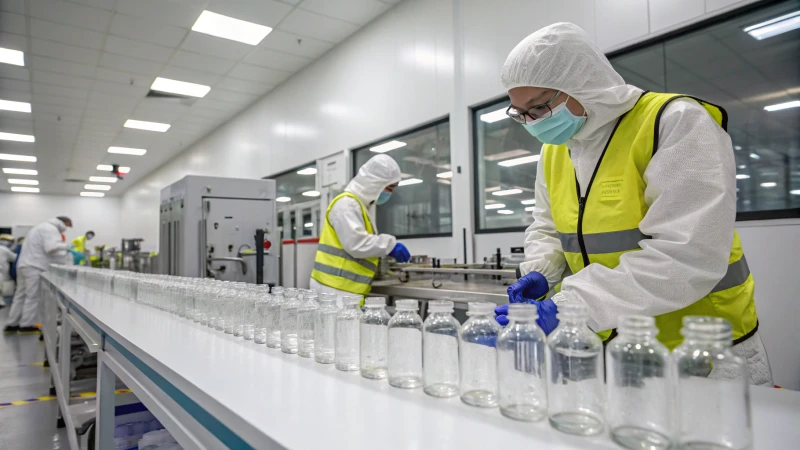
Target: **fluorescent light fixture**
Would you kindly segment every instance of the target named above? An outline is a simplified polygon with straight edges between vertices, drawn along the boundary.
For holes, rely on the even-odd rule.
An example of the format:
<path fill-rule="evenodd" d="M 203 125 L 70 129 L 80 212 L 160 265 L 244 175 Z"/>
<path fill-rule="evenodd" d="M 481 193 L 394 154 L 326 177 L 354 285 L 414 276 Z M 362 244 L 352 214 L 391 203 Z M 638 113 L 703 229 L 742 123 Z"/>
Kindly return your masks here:
<path fill-rule="evenodd" d="M 166 92 L 180 95 L 196 97 L 202 98 L 210 91 L 210 87 L 203 85 L 158 77 L 157 77 L 151 86 L 151 90 Z"/>
<path fill-rule="evenodd" d="M 124 127 L 129 128 L 136 129 L 159 132 L 165 132 L 172 126 L 169 124 L 162 123 L 143 121 L 129 119 L 124 123 Z"/>
<path fill-rule="evenodd" d="M 85 191 L 80 193 L 80 196 L 85 197 L 104 197 L 105 195 L 104 193 L 100 192 L 87 192 Z"/>
<path fill-rule="evenodd" d="M 742 148 L 742 147 L 738 145 L 736 145 L 735 144 L 734 149 L 738 151 L 743 149 Z"/>
<path fill-rule="evenodd" d="M 535 199 L 527 199 L 529 200 L 525 200 L 521 201 L 521 204 L 526 205 L 535 205 L 536 201 Z"/>
<path fill-rule="evenodd" d="M 796 190 L 791 190 L 790 193 L 792 195 L 800 195 L 800 189 L 794 189 Z"/>
<path fill-rule="evenodd" d="M 423 183 L 423 180 L 416 178 L 411 178 L 409 179 L 401 180 L 398 184 L 398 186 L 403 186 L 417 184 Z"/>
<path fill-rule="evenodd" d="M 749 179 L 750 177 L 750 175 L 744 174 L 737 174 L 736 177 L 736 179 L 742 180 L 743 179 Z"/>
<path fill-rule="evenodd" d="M 21 51 L 4 48 L 0 47 L 0 63 L 13 64 L 11 65 L 23 66 L 25 65 L 24 60 L 24 53 Z"/>
<path fill-rule="evenodd" d="M 739 170 L 740 169 L 746 169 L 746 165 L 742 165 L 744 164 L 737 166 Z"/>
<path fill-rule="evenodd" d="M 531 163 L 539 161 L 540 157 L 539 155 L 533 155 L 529 156 L 523 157 L 499 162 L 498 165 L 506 167 L 510 167 L 523 164 Z"/>
<path fill-rule="evenodd" d="M 108 183 L 116 183 L 118 178 L 114 177 L 91 176 L 89 176 L 89 181 L 93 182 Z"/>
<path fill-rule="evenodd" d="M 31 104 L 26 102 L 21 102 L 5 100 L 0 100 L 0 110 L 4 110 L 18 112 L 31 113 Z"/>
<path fill-rule="evenodd" d="M 527 212 L 531 212 L 536 208 L 532 206 L 531 206 L 523 209 Z"/>
<path fill-rule="evenodd" d="M 395 140 L 376 146 L 370 148 L 370 151 L 378 153 L 383 153 L 399 148 L 403 147 L 407 145 L 407 143 Z"/>
<path fill-rule="evenodd" d="M 0 153 L 0 160 L 18 161 L 25 162 L 36 162 L 38 159 L 34 156 L 22 155 L 10 154 L 4 154 Z"/>
<path fill-rule="evenodd" d="M 507 189 L 509 190 L 504 190 L 496 191 L 492 192 L 492 195 L 499 196 L 504 196 L 518 194 L 524 192 L 520 189 Z"/>
<path fill-rule="evenodd" d="M 761 40 L 800 28 L 800 11 L 796 11 L 758 24 L 757 24 L 744 28 L 743 32 L 750 34 L 754 39 Z"/>
<path fill-rule="evenodd" d="M 306 228 L 313 228 L 314 224 L 312 223 L 305 223 L 304 226 Z"/>
<path fill-rule="evenodd" d="M 0 140 L 5 140 L 23 142 L 35 142 L 35 137 L 32 135 L 27 135 L 10 133 L 0 132 Z"/>
<path fill-rule="evenodd" d="M 122 147 L 115 147 L 113 146 L 108 148 L 108 153 L 118 154 L 122 154 L 140 156 L 144 155 L 148 151 L 145 149 L 132 148 Z"/>
<path fill-rule="evenodd" d="M 305 168 L 298 171 L 296 173 L 300 175 L 313 175 L 317 174 L 317 169 L 312 167 L 308 167 L 310 168 Z"/>
<path fill-rule="evenodd" d="M 493 204 L 489 204 L 485 205 L 485 210 L 500 209 L 505 208 L 506 205 L 501 203 L 495 203 Z"/>
<path fill-rule="evenodd" d="M 289 197 L 277 197 L 276 200 L 276 202 L 282 202 L 280 203 L 289 202 L 291 201 L 291 198 Z"/>
<path fill-rule="evenodd" d="M 501 209 L 503 210 L 498 210 L 497 213 L 500 214 L 507 215 L 512 214 L 515 212 L 511 210 Z"/>
<path fill-rule="evenodd" d="M 87 184 L 84 187 L 84 189 L 91 190 L 96 190 L 107 191 L 111 189 L 111 186 L 107 185 Z"/>
<path fill-rule="evenodd" d="M 97 170 L 104 171 L 112 171 L 113 169 L 113 165 L 100 164 L 97 166 Z M 125 174 L 130 172 L 130 167 L 122 166 L 118 166 L 119 173 Z"/>
<path fill-rule="evenodd" d="M 775 182 L 765 182 L 760 184 L 761 187 L 765 187 L 768 188 L 777 186 L 777 183 Z"/>
<path fill-rule="evenodd" d="M 241 20 L 204 10 L 192 27 L 192 30 L 198 32 L 251 45 L 258 45 L 272 30 L 272 28 L 254 23 Z"/>
<path fill-rule="evenodd" d="M 759 160 L 761 156 L 755 153 L 750 153 L 750 158 L 757 160 Z"/>
<path fill-rule="evenodd" d="M 792 108 L 800 107 L 800 100 L 792 101 L 773 105 L 765 106 L 763 110 L 770 111 L 775 111 Z"/>
<path fill-rule="evenodd" d="M 11 191 L 16 192 L 37 193 L 41 192 L 39 188 L 26 187 L 22 187 L 12 186 Z"/>
<path fill-rule="evenodd" d="M 313 190 L 309 191 L 307 191 L 302 193 L 303 196 L 312 197 L 318 197 L 320 196 L 320 192 Z"/>
<path fill-rule="evenodd" d="M 453 172 L 452 171 L 448 171 L 446 172 L 438 173 L 435 175 L 439 178 L 452 178 L 453 174 Z"/>
<path fill-rule="evenodd" d="M 7 180 L 9 184 L 30 185 L 35 186 L 40 184 L 37 180 L 21 179 L 9 179 Z"/>
<path fill-rule="evenodd" d="M 2 168 L 3 172 L 7 174 L 28 175 L 38 175 L 38 171 L 33 169 L 27 169 L 7 168 Z"/>
<path fill-rule="evenodd" d="M 510 117 L 506 113 L 506 108 L 502 108 L 491 112 L 480 115 L 480 120 L 487 123 L 493 123 Z"/>

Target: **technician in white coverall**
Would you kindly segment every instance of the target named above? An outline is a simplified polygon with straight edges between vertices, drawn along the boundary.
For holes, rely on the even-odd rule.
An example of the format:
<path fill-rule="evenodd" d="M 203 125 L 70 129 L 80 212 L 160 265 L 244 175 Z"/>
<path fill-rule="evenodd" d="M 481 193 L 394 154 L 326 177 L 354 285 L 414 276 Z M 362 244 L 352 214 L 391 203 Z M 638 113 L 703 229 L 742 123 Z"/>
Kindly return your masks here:
<path fill-rule="evenodd" d="M 10 299 L 14 295 L 15 287 L 15 283 L 11 276 L 10 271 L 11 264 L 15 261 L 16 255 L 10 248 L 13 241 L 13 236 L 6 234 L 0 235 L 0 308 L 7 306 L 5 300 Z"/>
<path fill-rule="evenodd" d="M 751 384 L 772 385 L 772 373 L 759 333 L 753 293 L 753 281 L 734 227 L 736 208 L 735 163 L 731 140 L 724 128 L 728 118 L 721 108 L 692 97 L 648 92 L 626 83 L 582 29 L 570 23 L 556 23 L 529 35 L 511 51 L 502 69 L 501 80 L 512 101 L 507 114 L 543 143 L 536 176 L 534 222 L 525 232 L 525 260 L 520 266 L 522 278 L 508 289 L 510 301 L 536 304 L 540 323 L 548 334 L 559 323 L 555 314 L 561 302 L 583 301 L 590 309 L 589 327 L 608 340 L 622 315 L 655 315 L 661 341 L 671 348 L 680 343 L 681 318 L 686 315 L 710 315 L 724 318 L 733 325 L 733 351 L 747 360 Z M 506 305 L 497 308 L 498 322 L 506 323 Z M 711 377 L 725 378 L 732 375 L 712 371 Z M 561 291 L 545 299 L 554 287 Z"/>
<path fill-rule="evenodd" d="M 17 331 L 26 332 L 39 330 L 35 326 L 37 322 L 39 298 L 39 279 L 52 263 L 64 264 L 69 246 L 63 233 L 72 225 L 71 219 L 61 216 L 56 218 L 49 219 L 31 229 L 28 233 L 17 264 L 18 276 L 18 285 L 9 316 L 4 331 L 9 332 Z"/>

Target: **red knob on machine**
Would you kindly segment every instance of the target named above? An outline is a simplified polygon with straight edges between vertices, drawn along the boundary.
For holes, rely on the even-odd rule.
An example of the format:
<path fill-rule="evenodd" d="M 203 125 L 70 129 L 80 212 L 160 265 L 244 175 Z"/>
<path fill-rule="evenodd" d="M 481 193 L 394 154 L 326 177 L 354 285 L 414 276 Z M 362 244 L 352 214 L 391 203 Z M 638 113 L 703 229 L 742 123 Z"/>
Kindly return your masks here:
<path fill-rule="evenodd" d="M 267 240 L 265 240 L 263 246 L 263 247 L 265 250 L 269 250 L 270 249 L 272 244 L 271 241 Z"/>

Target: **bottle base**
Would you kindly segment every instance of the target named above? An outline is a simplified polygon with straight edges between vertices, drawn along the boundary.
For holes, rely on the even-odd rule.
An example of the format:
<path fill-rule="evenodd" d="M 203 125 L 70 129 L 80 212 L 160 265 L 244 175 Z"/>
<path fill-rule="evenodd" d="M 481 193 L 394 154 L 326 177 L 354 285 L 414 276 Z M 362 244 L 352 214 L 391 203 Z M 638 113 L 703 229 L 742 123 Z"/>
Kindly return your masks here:
<path fill-rule="evenodd" d="M 546 408 L 542 408 L 527 404 L 516 404 L 514 405 L 509 405 L 504 407 L 500 407 L 501 414 L 509 418 L 520 421 L 535 422 L 542 420 L 547 416 Z"/>
<path fill-rule="evenodd" d="M 306 351 L 298 350 L 297 353 L 298 356 L 306 358 L 312 358 L 315 356 L 314 355 L 313 351 L 309 352 L 310 351 Z"/>
<path fill-rule="evenodd" d="M 314 358 L 317 363 L 324 364 L 332 364 L 336 361 L 335 360 L 333 356 L 328 357 L 326 356 L 315 355 L 315 358 Z"/>
<path fill-rule="evenodd" d="M 427 394 L 434 397 L 441 398 L 447 398 L 452 397 L 458 395 L 458 386 L 455 384 L 438 383 L 440 384 L 432 384 L 424 387 L 423 391 Z"/>
<path fill-rule="evenodd" d="M 297 354 L 298 351 L 297 348 L 286 347 L 282 346 L 280 350 L 284 353 L 291 354 Z"/>
<path fill-rule="evenodd" d="M 369 379 L 374 379 L 378 380 L 387 378 L 387 370 L 382 368 L 381 369 L 369 368 L 361 368 L 360 371 L 362 377 Z"/>
<path fill-rule="evenodd" d="M 621 426 L 611 430 L 611 436 L 614 441 L 621 446 L 628 449 L 635 450 L 643 449 L 650 450 L 665 450 L 670 449 L 672 443 L 668 436 L 652 430 L 630 426 Z"/>
<path fill-rule="evenodd" d="M 335 362 L 335 366 L 337 370 L 349 372 L 350 371 L 359 371 L 359 367 L 358 364 L 354 363 L 339 362 Z"/>
<path fill-rule="evenodd" d="M 682 442 L 677 445 L 674 449 L 683 450 L 744 450 L 752 448 L 751 446 L 741 447 L 733 447 L 719 443 L 698 441 L 691 441 L 687 442 Z"/>
<path fill-rule="evenodd" d="M 461 394 L 461 401 L 471 406 L 487 408 L 492 408 L 497 406 L 497 398 L 496 393 L 486 390 L 472 390 Z"/>
<path fill-rule="evenodd" d="M 590 414 L 571 412 L 553 414 L 549 419 L 549 421 L 552 427 L 564 433 L 583 436 L 588 436 L 597 434 L 603 431 L 603 422 L 594 416 Z"/>
<path fill-rule="evenodd" d="M 390 385 L 397 388 L 406 389 L 414 389 L 422 386 L 422 380 L 421 376 L 402 376 L 398 377 L 389 377 L 388 381 Z"/>

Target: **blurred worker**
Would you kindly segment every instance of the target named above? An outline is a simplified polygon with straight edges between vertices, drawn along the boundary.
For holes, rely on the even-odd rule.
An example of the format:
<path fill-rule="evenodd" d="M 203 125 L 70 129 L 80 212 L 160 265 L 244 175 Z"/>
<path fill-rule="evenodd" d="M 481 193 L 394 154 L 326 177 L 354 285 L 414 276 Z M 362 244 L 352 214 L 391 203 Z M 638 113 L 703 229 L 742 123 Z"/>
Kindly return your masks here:
<path fill-rule="evenodd" d="M 17 238 L 17 243 L 13 250 L 16 256 L 15 260 L 12 264 L 10 270 L 11 276 L 16 284 L 17 278 L 17 266 L 22 247 L 24 240 L 24 236 Z"/>
<path fill-rule="evenodd" d="M 77 237 L 71 241 L 71 246 L 70 250 L 75 252 L 81 254 L 82 257 L 75 255 L 75 264 L 85 264 L 86 246 L 86 242 L 91 240 L 94 238 L 95 234 L 91 229 L 82 236 Z"/>
<path fill-rule="evenodd" d="M 508 289 L 510 301 L 536 303 L 541 324 L 548 334 L 557 324 L 556 313 L 561 302 L 583 301 L 590 309 L 589 326 L 606 341 L 613 337 L 621 315 L 654 315 L 659 331 L 658 339 L 671 349 L 682 343 L 682 318 L 689 314 L 722 317 L 732 324 L 734 352 L 747 359 L 752 384 L 773 385 L 769 362 L 759 334 L 754 297 L 754 284 L 734 225 L 736 210 L 735 164 L 731 140 L 725 130 L 727 116 L 722 108 L 689 96 L 646 92 L 627 84 L 583 30 L 571 23 L 557 23 L 529 35 L 510 52 L 500 75 L 512 103 L 506 113 L 544 144 L 538 163 L 535 190 L 534 223 L 526 230 L 524 262 L 520 266 L 522 278 Z M 507 306 L 498 307 L 498 322 L 504 323 Z M 561 280 L 566 264 L 573 274 Z M 543 300 L 553 287 L 561 292 Z M 726 375 L 712 372 L 711 377 Z"/>
<path fill-rule="evenodd" d="M 25 243 L 18 261 L 18 286 L 4 331 L 35 331 L 39 329 L 35 327 L 37 317 L 39 297 L 39 278 L 48 268 L 50 263 L 63 263 L 69 246 L 63 233 L 72 225 L 71 219 L 61 216 L 56 218 L 49 219 L 31 229 L 26 236 Z"/>
<path fill-rule="evenodd" d="M 0 234 L 0 308 L 7 306 L 6 300 L 10 301 L 14 294 L 15 288 L 15 283 L 11 276 L 11 267 L 17 256 L 10 248 L 14 241 L 13 235 L 5 234 Z"/>
<path fill-rule="evenodd" d="M 311 276 L 310 287 L 320 292 L 330 292 L 340 295 L 368 295 L 371 289 L 371 284 L 377 270 L 379 258 L 388 255 L 400 262 L 407 262 L 410 258 L 410 253 L 402 243 L 398 243 L 393 235 L 378 234 L 375 222 L 375 205 L 384 205 L 401 179 L 401 170 L 395 161 L 387 155 L 380 154 L 373 157 L 360 168 L 357 174 L 346 187 L 344 192 L 333 199 L 328 207 Z"/>

